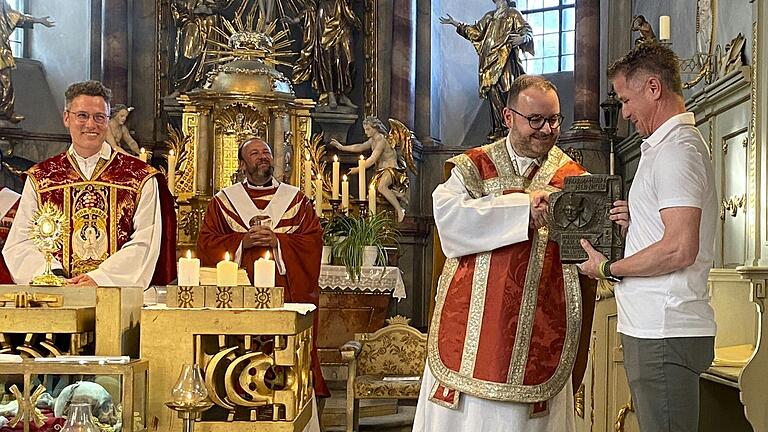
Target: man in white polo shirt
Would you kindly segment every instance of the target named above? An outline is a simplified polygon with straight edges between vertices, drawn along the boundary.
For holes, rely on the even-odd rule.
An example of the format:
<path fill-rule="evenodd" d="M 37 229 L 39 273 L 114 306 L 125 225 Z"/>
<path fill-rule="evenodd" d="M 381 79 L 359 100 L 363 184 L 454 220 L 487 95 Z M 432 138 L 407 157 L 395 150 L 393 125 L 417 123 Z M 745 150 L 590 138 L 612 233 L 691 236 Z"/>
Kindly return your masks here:
<path fill-rule="evenodd" d="M 608 75 L 622 103 L 623 116 L 634 123 L 639 134 L 648 137 L 641 143 L 641 158 L 627 201 L 618 201 L 612 210 L 611 219 L 628 229 L 624 259 L 613 262 L 608 260 L 583 239 L 582 244 L 590 259 L 581 265 L 582 272 L 596 278 L 603 278 L 618 282 L 615 288 L 618 310 L 618 328 L 623 346 L 625 367 L 641 432 L 698 431 L 699 375 L 710 366 L 714 353 L 714 338 L 716 327 L 707 288 L 707 276 L 713 261 L 715 225 L 718 212 L 713 170 L 707 147 L 695 124 L 694 114 L 685 111 L 677 56 L 668 48 L 655 44 L 642 44 L 609 67 Z"/>

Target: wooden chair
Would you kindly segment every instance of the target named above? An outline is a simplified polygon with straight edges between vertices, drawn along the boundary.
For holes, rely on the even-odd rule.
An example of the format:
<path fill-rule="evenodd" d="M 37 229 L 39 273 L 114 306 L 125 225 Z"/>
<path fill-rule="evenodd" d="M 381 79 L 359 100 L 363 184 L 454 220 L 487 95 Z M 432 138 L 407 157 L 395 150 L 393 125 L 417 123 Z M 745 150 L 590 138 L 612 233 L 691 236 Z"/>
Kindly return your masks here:
<path fill-rule="evenodd" d="M 359 420 L 359 399 L 418 399 L 426 357 L 426 348 L 427 336 L 409 325 L 410 319 L 398 315 L 386 320 L 389 325 L 373 333 L 355 334 L 355 341 L 349 341 L 341 347 L 342 358 L 348 365 L 347 397 L 346 408 L 346 432 L 357 431 Z"/>

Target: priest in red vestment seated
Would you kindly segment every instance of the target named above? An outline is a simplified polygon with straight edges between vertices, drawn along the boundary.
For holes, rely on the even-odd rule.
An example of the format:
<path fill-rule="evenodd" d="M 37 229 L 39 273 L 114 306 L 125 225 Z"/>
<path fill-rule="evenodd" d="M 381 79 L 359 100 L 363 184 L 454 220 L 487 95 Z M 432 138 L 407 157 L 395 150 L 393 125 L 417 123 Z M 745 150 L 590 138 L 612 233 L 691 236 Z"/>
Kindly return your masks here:
<path fill-rule="evenodd" d="M 4 187 L 0 187 L 0 251 L 3 248 L 9 233 L 18 205 L 20 195 L 13 191 Z M 1 254 L 0 255 L 0 284 L 13 284 L 13 280 Z"/>
<path fill-rule="evenodd" d="M 66 151 L 37 164 L 28 170 L 15 219 L 2 252 L 14 281 L 19 284 L 26 284 L 45 270 L 45 256 L 36 248 L 29 235 L 35 213 L 47 203 L 63 212 L 65 230 L 62 234 L 63 248 L 55 253 L 52 265 L 54 272 L 66 277 L 68 284 L 98 286 L 140 286 L 146 288 L 152 283 L 166 285 L 176 277 L 175 249 L 176 225 L 172 199 L 162 174 L 137 158 L 114 151 L 106 141 L 112 92 L 97 80 L 71 84 L 65 94 L 64 125 L 69 129 L 72 144 Z"/>
<path fill-rule="evenodd" d="M 197 249 L 202 265 L 212 267 L 224 258 L 226 252 L 235 257 L 234 261 L 246 270 L 252 281 L 254 261 L 268 253 L 276 262 L 277 271 L 275 285 L 285 287 L 285 302 L 311 303 L 317 306 L 319 301 L 319 278 L 322 247 L 322 228 L 309 199 L 296 187 L 280 182 L 273 177 L 274 168 L 271 149 L 263 139 L 250 137 L 239 146 L 240 170 L 245 174 L 246 180 L 221 190 L 209 204 L 199 235 Z M 315 394 L 320 397 L 330 396 L 321 373 L 315 345 L 312 352 Z M 317 313 L 313 333 L 313 345 L 317 340 Z"/>

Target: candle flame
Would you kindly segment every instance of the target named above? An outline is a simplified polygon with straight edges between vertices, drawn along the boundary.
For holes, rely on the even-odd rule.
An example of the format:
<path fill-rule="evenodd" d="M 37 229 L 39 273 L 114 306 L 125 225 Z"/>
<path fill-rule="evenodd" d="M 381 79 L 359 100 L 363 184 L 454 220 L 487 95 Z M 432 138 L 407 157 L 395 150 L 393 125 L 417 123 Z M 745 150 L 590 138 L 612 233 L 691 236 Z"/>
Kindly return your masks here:
<path fill-rule="evenodd" d="M 267 260 L 271 259 L 270 258 L 270 251 L 266 251 L 264 258 Z"/>
<path fill-rule="evenodd" d="M 306 161 L 310 161 L 310 155 L 307 153 L 305 156 Z"/>
<path fill-rule="evenodd" d="M 366 159 L 365 158 L 363 155 L 362 155 L 361 154 L 359 158 L 361 161 Z"/>
<path fill-rule="evenodd" d="M 224 260 L 226 261 L 230 261 L 230 255 L 228 251 L 225 254 Z"/>
<path fill-rule="evenodd" d="M 337 155 L 334 155 L 333 158 L 334 162 L 338 162 L 338 158 Z"/>
<path fill-rule="evenodd" d="M 347 176 L 348 175 L 343 175 L 342 178 L 343 181 L 346 182 L 348 181 Z"/>
<path fill-rule="evenodd" d="M 186 258 L 189 259 L 193 258 L 192 257 L 191 252 L 192 251 L 188 249 L 186 254 Z"/>
<path fill-rule="evenodd" d="M 140 150 L 140 153 L 144 153 L 146 152 L 145 148 L 142 147 Z"/>

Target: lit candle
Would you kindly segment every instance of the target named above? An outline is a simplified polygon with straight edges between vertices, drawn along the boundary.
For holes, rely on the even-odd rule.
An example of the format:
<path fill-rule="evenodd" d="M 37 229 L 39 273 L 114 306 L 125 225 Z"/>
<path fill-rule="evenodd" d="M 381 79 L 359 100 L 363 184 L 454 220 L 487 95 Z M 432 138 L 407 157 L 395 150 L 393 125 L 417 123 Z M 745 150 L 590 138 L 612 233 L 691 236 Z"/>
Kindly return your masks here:
<path fill-rule="evenodd" d="M 359 161 L 358 160 L 359 190 L 360 200 L 366 200 L 366 183 L 365 162 L 365 158 L 361 154 Z"/>
<path fill-rule="evenodd" d="M 141 161 L 146 163 L 147 161 L 147 153 L 145 149 L 143 147 L 140 149 L 139 158 Z"/>
<path fill-rule="evenodd" d="M 339 184 L 340 164 L 337 155 L 333 155 L 332 172 L 332 199 L 337 200 L 339 197 Z"/>
<path fill-rule="evenodd" d="M 670 16 L 659 16 L 659 39 L 665 41 L 670 39 Z"/>
<path fill-rule="evenodd" d="M 179 259 L 178 266 L 178 286 L 199 286 L 199 282 L 200 260 L 197 258 L 192 258 L 190 249 L 188 250 L 186 256 Z"/>
<path fill-rule="evenodd" d="M 176 157 L 175 153 L 173 149 L 170 149 L 168 156 L 168 169 L 167 173 L 168 183 L 168 187 L 171 195 L 175 195 L 175 186 L 176 164 Z"/>
<path fill-rule="evenodd" d="M 267 251 L 264 257 L 260 258 L 254 262 L 254 287 L 275 287 L 275 262 L 271 260 L 269 251 Z"/>
<path fill-rule="evenodd" d="M 376 190 L 374 185 L 373 182 L 370 186 L 368 199 L 369 213 L 371 215 L 376 213 Z"/>
<path fill-rule="evenodd" d="M 304 169 L 304 194 L 308 197 L 312 197 L 312 167 L 309 154 L 307 154 L 303 165 Z"/>
<path fill-rule="evenodd" d="M 322 200 L 323 194 L 322 179 L 316 177 L 315 181 L 315 210 L 318 217 L 322 217 Z"/>
<path fill-rule="evenodd" d="M 226 252 L 224 260 L 217 264 L 217 286 L 237 286 L 237 275 L 238 265 L 234 262 L 230 260 L 229 252 Z"/>
<path fill-rule="evenodd" d="M 342 179 L 341 187 L 342 195 L 342 202 L 341 204 L 342 210 L 347 210 L 349 207 L 349 186 L 348 179 L 346 175 L 344 175 Z"/>

